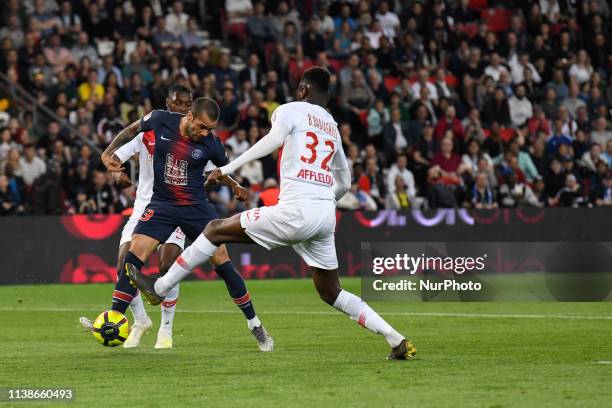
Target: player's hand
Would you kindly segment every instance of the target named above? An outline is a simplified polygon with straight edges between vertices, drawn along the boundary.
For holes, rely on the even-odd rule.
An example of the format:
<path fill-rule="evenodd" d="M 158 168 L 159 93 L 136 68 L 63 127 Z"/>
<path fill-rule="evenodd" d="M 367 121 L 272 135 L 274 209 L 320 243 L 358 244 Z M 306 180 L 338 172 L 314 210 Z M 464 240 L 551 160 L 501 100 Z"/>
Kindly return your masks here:
<path fill-rule="evenodd" d="M 122 189 L 130 187 L 132 185 L 132 181 L 131 180 L 127 174 L 123 172 L 111 172 L 112 177 L 114 181 L 118 188 Z"/>
<path fill-rule="evenodd" d="M 114 155 L 107 155 L 103 154 L 101 158 L 103 163 L 109 172 L 120 172 L 124 170 L 125 169 L 122 165 L 121 161 Z"/>
<path fill-rule="evenodd" d="M 221 170 L 217 168 L 217 169 L 212 170 L 209 174 L 207 178 L 207 182 L 205 182 L 209 185 L 215 185 L 220 183 L 221 179 L 223 176 Z"/>
<path fill-rule="evenodd" d="M 236 184 L 232 186 L 232 190 L 237 200 L 242 201 L 246 201 L 248 198 L 249 193 L 248 192 L 245 188 L 236 183 Z"/>

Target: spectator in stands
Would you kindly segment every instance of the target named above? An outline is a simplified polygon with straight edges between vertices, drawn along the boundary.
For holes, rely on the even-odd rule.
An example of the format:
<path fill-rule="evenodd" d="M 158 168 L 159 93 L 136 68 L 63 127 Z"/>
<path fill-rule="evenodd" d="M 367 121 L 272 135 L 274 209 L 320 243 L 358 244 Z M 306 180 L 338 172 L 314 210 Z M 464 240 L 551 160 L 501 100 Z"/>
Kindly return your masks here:
<path fill-rule="evenodd" d="M 603 179 L 603 181 L 596 189 L 593 194 L 593 201 L 596 206 L 608 206 L 612 205 L 612 174 L 608 173 Z M 0 183 L 0 191 L 1 189 L 1 181 Z"/>
<path fill-rule="evenodd" d="M 9 183 L 8 177 L 5 175 L 0 175 L 0 215 L 11 215 L 15 213 L 20 211 L 20 205 L 19 200 L 17 196 L 14 191 L 10 188 Z"/>
<path fill-rule="evenodd" d="M 352 1 L 338 4 L 278 1 L 227 0 L 219 21 L 204 18 L 193 1 L 141 1 L 133 4 L 135 12 L 113 1 L 91 1 L 78 8 L 76 1 L 30 1 L 9 1 L 0 31 L 0 70 L 59 116 L 52 120 L 15 108 L 24 104 L 4 92 L 0 94 L 0 130 L 9 123 L 10 134 L 0 131 L 0 171 L 9 174 L 9 185 L 21 185 L 20 151 L 32 143 L 40 149 L 34 154 L 47 164 L 46 174 L 25 191 L 16 187 L 26 212 L 50 213 L 41 201 L 55 201 L 48 193 L 60 176 L 70 212 L 94 212 L 95 202 L 88 198 L 91 185 L 77 193 L 66 183 L 78 174 L 79 162 L 85 161 L 83 177 L 91 183 L 97 154 L 81 147 L 89 140 L 102 149 L 120 123 L 134 121 L 156 108 L 164 108 L 165 91 L 175 81 L 191 87 L 195 95 L 215 98 L 223 107 L 218 136 L 247 137 L 227 150 L 233 155 L 256 142 L 268 130 L 270 117 L 276 106 L 292 99 L 298 77 L 307 66 L 317 63 L 330 69 L 334 88 L 328 109 L 340 124 L 342 141 L 356 169 L 358 189 L 369 195 L 379 207 L 398 204 L 386 190 L 396 185 L 387 178 L 396 153 L 407 154 L 416 189 L 431 198 L 430 207 L 468 202 L 479 171 L 487 174 L 487 184 L 496 193 L 495 169 L 485 156 L 498 157 L 501 182 L 511 170 L 520 184 L 524 174 L 541 206 L 564 187 L 568 173 L 592 196 L 612 164 L 612 132 L 608 129 L 612 97 L 610 31 L 609 9 L 604 1 L 587 2 L 574 18 L 563 2 L 547 1 L 530 8 L 515 3 L 484 2 L 476 12 L 468 2 L 390 2 L 386 0 Z M 242 170 L 255 193 L 265 177 L 276 177 L 276 152 Z M 450 137 L 452 153 L 465 154 L 459 162 L 466 170 L 450 177 L 440 165 L 443 137 Z M 239 208 L 227 189 L 212 192 L 222 214 Z M 478 21 L 497 5 L 505 8 L 498 17 L 511 13 L 506 31 L 498 31 L 498 21 Z M 206 9 L 215 15 L 216 3 L 205 0 Z M 130 202 L 124 193 L 118 208 Z M 245 67 L 238 73 L 233 70 L 234 65 Z M 107 49 L 109 39 L 115 49 Z M 120 195 L 112 185 L 113 196 Z"/>
<path fill-rule="evenodd" d="M 467 199 L 464 206 L 477 209 L 492 209 L 498 207 L 495 194 L 488 181 L 488 174 L 485 172 L 479 172 L 476 176 L 474 184 Z"/>
<path fill-rule="evenodd" d="M 70 52 L 72 56 L 75 61 L 81 61 L 85 57 L 89 58 L 93 65 L 97 66 L 99 62 L 99 59 L 97 51 L 94 47 L 90 45 L 89 40 L 89 36 L 87 32 L 83 31 L 78 33 L 77 42 L 71 49 Z"/>
<path fill-rule="evenodd" d="M 19 24 L 18 18 L 16 14 L 11 14 L 8 19 L 8 24 L 0 29 L 0 39 L 8 38 L 12 41 L 12 46 L 18 49 L 22 47 L 25 40 L 24 33 Z"/>
<path fill-rule="evenodd" d="M 82 104 L 83 106 L 86 102 L 91 101 L 95 103 L 101 103 L 104 96 L 104 88 L 102 84 L 98 83 L 97 71 L 92 67 L 87 74 L 87 81 L 82 83 L 77 90 L 81 106 Z"/>
<path fill-rule="evenodd" d="M 463 127 L 460 121 L 456 116 L 456 111 L 454 106 L 450 105 L 446 108 L 444 116 L 439 119 L 435 128 L 434 132 L 434 136 L 438 139 L 440 139 L 446 135 L 448 131 L 450 131 L 454 140 L 458 140 L 463 141 L 465 136 Z"/>
<path fill-rule="evenodd" d="M 464 172 L 468 170 L 462 163 L 460 156 L 453 151 L 453 140 L 450 130 L 440 142 L 440 151 L 434 155 L 431 161 L 431 165 L 439 167 L 441 175 L 449 184 L 458 185 L 462 183 L 461 176 Z"/>
<path fill-rule="evenodd" d="M 565 184 L 557 193 L 553 199 L 553 204 L 559 205 L 563 207 L 573 207 L 584 206 L 587 204 L 587 200 L 584 196 L 580 185 L 577 181 L 575 174 L 567 174 L 565 178 Z"/>
<path fill-rule="evenodd" d="M 547 145 L 547 152 L 549 156 L 555 155 L 558 151 L 559 145 L 563 144 L 568 146 L 572 146 L 572 141 L 571 137 L 567 134 L 563 132 L 563 123 L 561 119 L 557 118 L 554 122 L 552 135 L 548 139 L 546 143 Z"/>
<path fill-rule="evenodd" d="M 339 199 L 337 203 L 337 207 L 341 209 L 353 210 L 357 210 L 376 211 L 378 207 L 377 207 L 376 203 L 372 197 L 366 192 L 362 190 L 357 182 L 353 182 L 350 189 L 343 197 Z"/>
<path fill-rule="evenodd" d="M 505 182 L 499 187 L 500 203 L 501 207 L 514 207 L 535 206 L 539 206 L 539 201 L 529 186 L 522 182 L 518 182 L 515 172 L 510 172 L 505 175 Z"/>
<path fill-rule="evenodd" d="M 382 139 L 383 129 L 384 125 L 390 120 L 390 116 L 389 111 L 385 106 L 384 100 L 377 99 L 373 107 L 369 111 L 367 118 L 368 130 L 368 139 L 370 140 L 374 139 L 379 141 Z"/>
<path fill-rule="evenodd" d="M 35 0 L 34 11 L 31 16 L 30 25 L 31 29 L 39 35 L 39 37 L 46 38 L 55 31 L 60 31 L 62 27 L 60 19 L 50 10 L 47 7 L 45 0 Z"/>
<path fill-rule="evenodd" d="M 595 129 L 591 133 L 591 140 L 593 143 L 597 143 L 602 146 L 606 146 L 609 141 L 612 140 L 612 131 L 609 131 L 607 121 L 605 117 L 598 117 L 595 122 Z"/>
<path fill-rule="evenodd" d="M 394 192 L 387 195 L 386 208 L 398 210 L 407 209 L 411 207 L 411 198 L 408 192 L 407 187 L 402 177 L 398 175 L 395 179 L 395 185 Z"/>
<path fill-rule="evenodd" d="M 386 154 L 392 161 L 398 153 L 414 145 L 414 141 L 412 140 L 410 130 L 407 123 L 403 122 L 401 119 L 401 112 L 397 107 L 391 111 L 390 120 L 384 124 L 383 131 L 383 146 Z"/>
<path fill-rule="evenodd" d="M 532 104 L 526 96 L 526 88 L 522 83 L 515 86 L 515 92 L 513 96 L 511 96 L 508 102 L 512 125 L 516 127 L 522 127 L 533 115 L 533 109 Z"/>
<path fill-rule="evenodd" d="M 167 30 L 171 33 L 176 37 L 181 37 L 188 29 L 188 24 L 189 16 L 183 12 L 183 6 L 182 1 L 178 0 L 174 0 L 172 4 L 172 8 L 170 13 L 165 17 Z"/>
<path fill-rule="evenodd" d="M 483 114 L 482 119 L 489 127 L 495 122 L 504 127 L 510 125 L 511 121 L 510 116 L 510 112 L 507 98 L 503 88 L 501 87 L 496 87 L 494 92 L 484 104 Z"/>
<path fill-rule="evenodd" d="M 5 162 L 11 149 L 18 149 L 18 144 L 14 141 L 11 133 L 10 128 L 6 127 L 0 130 L 0 172 L 1 174 Z"/>
<path fill-rule="evenodd" d="M 38 156 L 34 145 L 30 145 L 25 148 L 25 152 L 24 156 L 20 158 L 19 162 L 20 174 L 26 186 L 31 187 L 35 180 L 46 172 L 47 168 L 45 162 Z"/>
<path fill-rule="evenodd" d="M 493 52 L 490 57 L 490 62 L 488 66 L 484 69 L 484 75 L 489 76 L 496 82 L 499 82 L 501 74 L 504 73 L 509 74 L 508 70 L 501 62 L 501 58 L 497 52 Z"/>
<path fill-rule="evenodd" d="M 435 85 L 429 82 L 429 74 L 427 70 L 422 69 L 418 73 L 417 81 L 412 85 L 412 95 L 421 95 L 421 88 L 427 88 L 428 92 L 427 96 L 429 100 L 434 101 L 438 99 L 437 89 L 436 89 Z"/>
<path fill-rule="evenodd" d="M 391 167 L 387 176 L 387 190 L 389 194 L 393 194 L 395 192 L 396 184 L 396 177 L 401 177 L 411 200 L 416 196 L 417 192 L 416 192 L 414 176 L 411 171 L 407 168 L 408 164 L 408 160 L 406 154 L 399 154 L 395 162 Z"/>

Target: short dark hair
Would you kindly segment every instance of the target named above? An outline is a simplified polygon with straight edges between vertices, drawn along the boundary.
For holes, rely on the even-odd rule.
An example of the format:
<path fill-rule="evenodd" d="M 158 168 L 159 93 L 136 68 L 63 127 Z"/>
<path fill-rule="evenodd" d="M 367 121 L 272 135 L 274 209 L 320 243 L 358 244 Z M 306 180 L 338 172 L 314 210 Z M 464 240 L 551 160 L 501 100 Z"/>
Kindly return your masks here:
<path fill-rule="evenodd" d="M 317 91 L 321 93 L 328 93 L 329 91 L 330 80 L 331 74 L 326 68 L 317 66 L 306 69 L 302 76 L 301 81 L 306 83 L 310 85 Z"/>
<path fill-rule="evenodd" d="M 193 116 L 197 118 L 205 114 L 213 121 L 218 120 L 220 111 L 220 109 L 216 101 L 210 98 L 206 97 L 201 97 L 196 99 L 193 103 L 191 110 Z"/>
<path fill-rule="evenodd" d="M 169 87 L 168 92 L 168 97 L 171 98 L 175 93 L 178 95 L 190 96 L 192 93 L 191 89 L 187 87 L 180 84 L 174 84 Z"/>

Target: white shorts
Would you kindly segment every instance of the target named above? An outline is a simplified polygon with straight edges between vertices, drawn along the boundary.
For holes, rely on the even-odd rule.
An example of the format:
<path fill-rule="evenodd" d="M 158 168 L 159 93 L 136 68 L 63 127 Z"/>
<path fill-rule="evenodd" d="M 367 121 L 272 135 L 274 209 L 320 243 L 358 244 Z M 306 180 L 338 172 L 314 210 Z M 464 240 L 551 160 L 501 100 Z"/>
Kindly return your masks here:
<path fill-rule="evenodd" d="M 134 230 L 144 209 L 134 207 L 134 210 L 126 223 L 123 228 L 119 245 L 121 246 L 125 243 L 130 242 Z M 167 244 L 174 244 L 178 246 L 183 251 L 185 244 L 185 236 L 181 229 L 177 227 L 168 238 L 165 242 Z"/>
<path fill-rule="evenodd" d="M 330 270 L 338 267 L 334 236 L 336 220 L 335 211 L 335 203 L 330 201 L 307 206 L 288 204 L 278 204 L 274 206 L 255 208 L 241 213 L 240 220 L 242 226 L 249 237 L 268 250 L 284 246 L 291 246 L 308 266 Z"/>

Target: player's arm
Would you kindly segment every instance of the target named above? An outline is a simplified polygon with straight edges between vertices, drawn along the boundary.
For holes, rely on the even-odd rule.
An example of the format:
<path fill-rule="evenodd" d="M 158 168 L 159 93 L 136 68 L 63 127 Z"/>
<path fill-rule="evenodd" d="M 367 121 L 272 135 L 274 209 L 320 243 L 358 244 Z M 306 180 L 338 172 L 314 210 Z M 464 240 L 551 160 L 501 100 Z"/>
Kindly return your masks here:
<path fill-rule="evenodd" d="M 123 170 L 122 163 L 120 159 L 115 154 L 118 149 L 136 138 L 136 137 L 141 131 L 141 120 L 139 119 L 128 126 L 118 133 L 117 135 L 101 155 L 102 161 L 110 172 L 119 172 Z"/>
<path fill-rule="evenodd" d="M 342 147 L 340 147 L 332 159 L 331 171 L 335 181 L 334 188 L 335 199 L 338 200 L 345 195 L 351 186 L 351 175 L 347 159 Z"/>
<path fill-rule="evenodd" d="M 116 150 L 112 156 L 112 160 L 121 164 L 122 164 L 129 160 L 129 159 L 140 152 L 142 139 L 142 134 L 138 134 L 140 135 L 127 143 Z M 126 173 L 122 172 L 110 172 L 116 184 L 120 188 L 126 188 L 132 185 L 130 178 Z"/>
<path fill-rule="evenodd" d="M 246 201 L 248 197 L 248 191 L 229 175 L 225 175 L 220 178 L 219 183 L 227 186 L 231 188 L 237 200 L 242 201 Z"/>
<path fill-rule="evenodd" d="M 272 126 L 269 133 L 261 139 L 254 145 L 233 161 L 211 172 L 207 180 L 214 184 L 218 183 L 223 176 L 230 174 L 234 172 L 245 164 L 252 161 L 266 156 L 270 154 L 275 150 L 281 147 L 290 131 L 288 127 L 279 121 L 276 121 Z"/>
<path fill-rule="evenodd" d="M 248 191 L 229 175 L 221 176 L 217 183 L 230 187 L 232 191 L 236 197 L 239 201 L 246 201 L 248 198 Z M 212 170 L 218 169 L 212 161 L 209 161 L 204 169 L 208 176 Z M 205 188 L 215 183 L 207 180 L 205 183 Z M 225 155 L 222 163 L 227 163 L 227 156 Z"/>

